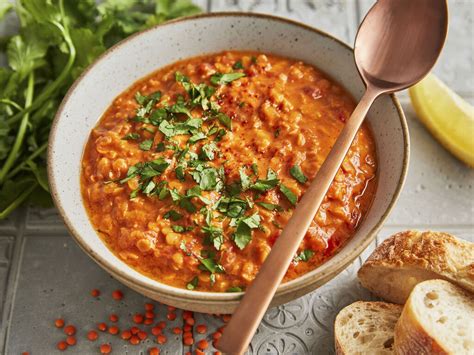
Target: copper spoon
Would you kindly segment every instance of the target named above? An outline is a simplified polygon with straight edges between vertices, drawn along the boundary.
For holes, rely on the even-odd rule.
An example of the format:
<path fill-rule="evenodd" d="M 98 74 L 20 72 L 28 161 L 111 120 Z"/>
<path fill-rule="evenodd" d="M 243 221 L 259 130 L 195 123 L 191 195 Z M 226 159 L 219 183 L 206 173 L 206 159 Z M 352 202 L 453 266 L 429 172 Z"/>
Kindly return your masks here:
<path fill-rule="evenodd" d="M 365 93 L 341 132 L 325 161 L 299 203 L 287 225 L 282 232 L 253 282 L 248 288 L 243 298 L 226 327 L 217 345 L 218 349 L 228 354 L 241 354 L 246 350 L 258 326 L 289 266 L 307 230 L 327 192 L 354 138 L 374 100 L 382 94 L 392 93 L 412 86 L 423 78 L 434 65 L 442 49 L 447 33 L 448 14 L 446 0 L 379 0 L 371 9 L 363 21 L 357 34 L 354 51 L 357 68 L 367 87 Z"/>

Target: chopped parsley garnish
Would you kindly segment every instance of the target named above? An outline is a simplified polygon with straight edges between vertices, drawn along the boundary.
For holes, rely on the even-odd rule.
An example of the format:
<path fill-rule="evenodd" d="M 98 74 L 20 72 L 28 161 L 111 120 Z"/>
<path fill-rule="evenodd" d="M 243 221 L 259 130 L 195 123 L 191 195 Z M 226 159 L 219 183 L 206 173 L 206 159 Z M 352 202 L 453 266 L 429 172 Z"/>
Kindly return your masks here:
<path fill-rule="evenodd" d="M 165 219 L 169 219 L 175 221 L 180 220 L 183 216 L 182 214 L 174 210 L 171 210 L 166 213 L 165 213 L 164 217 Z"/>
<path fill-rule="evenodd" d="M 174 232 L 178 233 L 182 233 L 193 230 L 195 228 L 191 226 L 184 227 L 186 226 L 176 225 L 172 225 L 171 228 L 172 228 Z"/>
<path fill-rule="evenodd" d="M 221 112 L 216 115 L 216 116 L 219 122 L 223 125 L 230 130 L 232 130 L 232 121 L 230 117 L 225 114 Z"/>
<path fill-rule="evenodd" d="M 238 70 L 239 69 L 244 69 L 244 67 L 241 61 L 238 61 L 234 63 L 233 68 L 234 69 Z"/>
<path fill-rule="evenodd" d="M 234 286 L 229 288 L 225 291 L 228 292 L 243 292 L 243 288 L 236 286 Z"/>
<path fill-rule="evenodd" d="M 138 90 L 137 93 L 135 95 L 135 99 L 140 105 L 145 106 L 151 101 L 155 101 L 155 103 L 161 99 L 161 93 L 162 92 L 158 91 L 146 96 L 141 94 Z"/>
<path fill-rule="evenodd" d="M 137 133 L 129 133 L 122 138 L 124 140 L 136 140 L 140 138 L 140 135 Z"/>
<path fill-rule="evenodd" d="M 242 190 L 245 191 L 251 186 L 251 181 L 249 176 L 245 173 L 245 170 L 242 166 L 239 170 L 239 172 L 241 183 Z"/>
<path fill-rule="evenodd" d="M 304 250 L 299 254 L 293 258 L 293 261 L 296 262 L 302 261 L 306 262 L 308 261 L 314 256 L 315 252 L 311 250 L 307 249 L 305 250 Z"/>
<path fill-rule="evenodd" d="M 149 151 L 151 148 L 153 144 L 153 140 L 151 139 L 150 139 L 142 141 L 139 145 L 139 148 L 144 151 Z"/>
<path fill-rule="evenodd" d="M 267 179 L 263 180 L 258 180 L 253 184 L 249 187 L 252 189 L 263 192 L 266 191 L 270 190 L 277 186 L 279 184 L 279 180 L 277 179 Z"/>
<path fill-rule="evenodd" d="M 197 288 L 199 279 L 198 278 L 196 275 L 186 286 L 187 289 L 189 290 L 193 290 Z"/>
<path fill-rule="evenodd" d="M 283 211 L 283 208 L 280 206 L 276 204 L 269 203 L 263 202 L 256 202 L 256 204 L 268 210 L 273 211 Z"/>
<path fill-rule="evenodd" d="M 206 270 L 212 273 L 224 273 L 225 271 L 222 265 L 221 265 L 212 258 L 210 257 L 208 258 L 204 258 L 200 259 L 202 269 Z"/>
<path fill-rule="evenodd" d="M 222 245 L 224 241 L 223 237 L 223 233 L 222 229 L 211 225 L 208 225 L 201 228 L 201 231 L 206 234 L 205 244 L 208 245 L 213 245 L 216 250 L 220 250 Z"/>
<path fill-rule="evenodd" d="M 235 73 L 229 73 L 225 74 L 217 73 L 211 76 L 210 80 L 212 84 L 217 85 L 224 85 L 241 78 L 245 77 L 245 73 L 237 72 L 233 72 Z"/>
<path fill-rule="evenodd" d="M 215 156 L 215 153 L 218 152 L 218 148 L 215 142 L 209 142 L 209 143 L 202 146 L 200 157 L 202 160 L 206 160 L 210 161 L 214 160 Z"/>
<path fill-rule="evenodd" d="M 293 193 L 291 189 L 282 184 L 280 184 L 279 187 L 281 192 L 288 200 L 292 205 L 296 205 L 297 201 L 297 196 Z"/>
<path fill-rule="evenodd" d="M 252 170 L 254 174 L 254 175 L 258 176 L 258 165 L 255 163 L 254 162 L 251 166 Z"/>
<path fill-rule="evenodd" d="M 233 236 L 233 240 L 239 249 L 244 249 L 251 240 L 252 236 L 252 229 L 258 228 L 260 224 L 261 220 L 260 216 L 256 213 L 254 215 L 240 219 L 237 225 L 237 228 Z"/>
<path fill-rule="evenodd" d="M 298 182 L 303 183 L 307 182 L 308 179 L 304 174 L 301 169 L 299 165 L 295 165 L 290 168 L 290 172 L 291 174 Z"/>

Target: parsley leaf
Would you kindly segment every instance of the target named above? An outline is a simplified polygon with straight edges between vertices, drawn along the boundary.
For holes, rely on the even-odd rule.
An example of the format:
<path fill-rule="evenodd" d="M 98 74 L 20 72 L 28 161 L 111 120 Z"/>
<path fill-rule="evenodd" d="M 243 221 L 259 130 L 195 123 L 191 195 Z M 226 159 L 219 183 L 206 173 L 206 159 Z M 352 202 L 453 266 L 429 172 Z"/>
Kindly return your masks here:
<path fill-rule="evenodd" d="M 222 245 L 224 241 L 223 237 L 223 233 L 222 229 L 208 224 L 208 225 L 201 228 L 201 231 L 207 235 L 207 238 L 205 242 L 207 244 L 212 244 L 216 250 L 220 250 Z"/>
<path fill-rule="evenodd" d="M 234 69 L 244 69 L 244 67 L 241 61 L 238 61 L 234 63 L 233 68 Z"/>
<path fill-rule="evenodd" d="M 311 250 L 307 249 L 305 250 L 304 250 L 299 254 L 293 258 L 294 263 L 295 262 L 302 261 L 306 262 L 308 261 L 314 256 L 315 252 Z"/>
<path fill-rule="evenodd" d="M 250 242 L 252 237 L 251 232 L 252 234 L 252 229 L 258 228 L 260 224 L 261 218 L 257 213 L 251 216 L 241 219 L 238 223 L 237 228 L 233 236 L 234 241 L 238 248 L 242 250 Z"/>
<path fill-rule="evenodd" d="M 301 166 L 295 165 L 290 168 L 290 172 L 291 174 L 298 182 L 303 183 L 307 182 L 308 178 L 305 176 L 300 167 Z"/>
<path fill-rule="evenodd" d="M 205 270 L 206 270 L 212 273 L 217 273 L 215 272 L 221 273 L 225 272 L 223 266 L 216 262 L 214 259 L 210 258 L 203 258 L 205 259 L 200 259 L 200 261 Z"/>
<path fill-rule="evenodd" d="M 224 126 L 230 130 L 232 130 L 232 121 L 230 117 L 225 114 L 221 112 L 219 112 L 216 116 L 220 123 L 224 125 Z"/>
<path fill-rule="evenodd" d="M 144 151 L 149 151 L 151 148 L 153 144 L 153 140 L 151 139 L 150 139 L 142 141 L 139 145 L 139 148 Z"/>
<path fill-rule="evenodd" d="M 202 146 L 201 154 L 200 155 L 201 159 L 206 160 L 212 161 L 215 157 L 215 154 L 218 150 L 218 148 L 214 141 L 209 143 Z"/>
<path fill-rule="evenodd" d="M 187 289 L 189 290 L 193 290 L 197 288 L 199 280 L 197 276 L 195 276 L 186 286 Z"/>
<path fill-rule="evenodd" d="M 229 288 L 225 291 L 228 292 L 243 292 L 243 289 L 242 288 L 237 286 L 234 286 Z"/>
<path fill-rule="evenodd" d="M 210 80 L 212 84 L 217 85 L 224 85 L 241 78 L 245 77 L 245 73 L 237 72 L 233 72 L 235 73 L 229 73 L 225 74 L 217 73 L 211 76 Z"/>
<path fill-rule="evenodd" d="M 250 188 L 251 184 L 250 178 L 245 172 L 245 170 L 242 166 L 239 170 L 239 172 L 241 183 L 242 190 L 245 191 Z"/>
<path fill-rule="evenodd" d="M 184 217 L 183 216 L 182 214 L 174 210 L 169 210 L 171 211 L 166 212 L 164 216 L 165 219 L 169 219 L 175 221 L 179 220 Z"/>
<path fill-rule="evenodd" d="M 121 139 L 124 140 L 136 140 L 140 138 L 140 135 L 137 133 L 130 133 L 126 135 Z"/>
<path fill-rule="evenodd" d="M 285 197 L 287 198 L 292 205 L 296 205 L 297 201 L 297 196 L 293 193 L 291 189 L 290 189 L 284 185 L 280 184 L 282 185 L 279 185 L 280 190 Z"/>
<path fill-rule="evenodd" d="M 280 206 L 276 204 L 269 203 L 263 202 L 256 202 L 256 204 L 263 207 L 268 210 L 273 211 L 283 211 L 283 208 Z"/>

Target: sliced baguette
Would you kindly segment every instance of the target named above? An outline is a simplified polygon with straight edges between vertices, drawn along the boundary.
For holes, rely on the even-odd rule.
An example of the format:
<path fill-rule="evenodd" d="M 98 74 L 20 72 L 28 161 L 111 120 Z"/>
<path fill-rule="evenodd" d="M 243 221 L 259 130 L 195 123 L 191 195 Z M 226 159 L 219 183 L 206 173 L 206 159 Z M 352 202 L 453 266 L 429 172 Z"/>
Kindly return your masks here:
<path fill-rule="evenodd" d="M 362 285 L 384 300 L 395 303 L 404 304 L 414 286 L 423 281 L 433 279 L 444 279 L 452 282 L 474 293 L 474 244 L 457 238 L 449 234 L 429 231 L 425 232 L 411 231 L 405 231 L 394 235 L 390 237 L 377 247 L 358 272 L 358 277 Z"/>
<path fill-rule="evenodd" d="M 463 289 L 444 280 L 430 280 L 418 284 L 413 290 L 409 297 L 395 328 L 395 352 L 400 355 L 425 354 L 444 354 L 463 355 L 474 354 L 474 296 Z"/>
<path fill-rule="evenodd" d="M 402 306 L 383 302 L 368 302 L 358 301 L 342 309 L 337 316 L 335 322 L 335 346 L 337 355 L 353 355 L 372 354 L 376 355 L 389 354 L 394 354 L 393 344 L 394 340 L 394 328 L 402 310 Z"/>

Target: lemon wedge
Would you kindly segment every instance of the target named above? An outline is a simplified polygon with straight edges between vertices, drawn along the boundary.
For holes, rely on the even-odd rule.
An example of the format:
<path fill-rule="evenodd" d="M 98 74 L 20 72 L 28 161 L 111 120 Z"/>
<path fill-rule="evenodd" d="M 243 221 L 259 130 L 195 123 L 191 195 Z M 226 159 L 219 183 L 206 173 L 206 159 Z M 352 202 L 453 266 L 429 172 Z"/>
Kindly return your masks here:
<path fill-rule="evenodd" d="M 409 89 L 409 93 L 413 107 L 419 119 L 445 148 L 462 161 L 474 168 L 474 107 L 464 100 L 447 86 L 433 74 L 430 74 L 420 82 Z"/>

